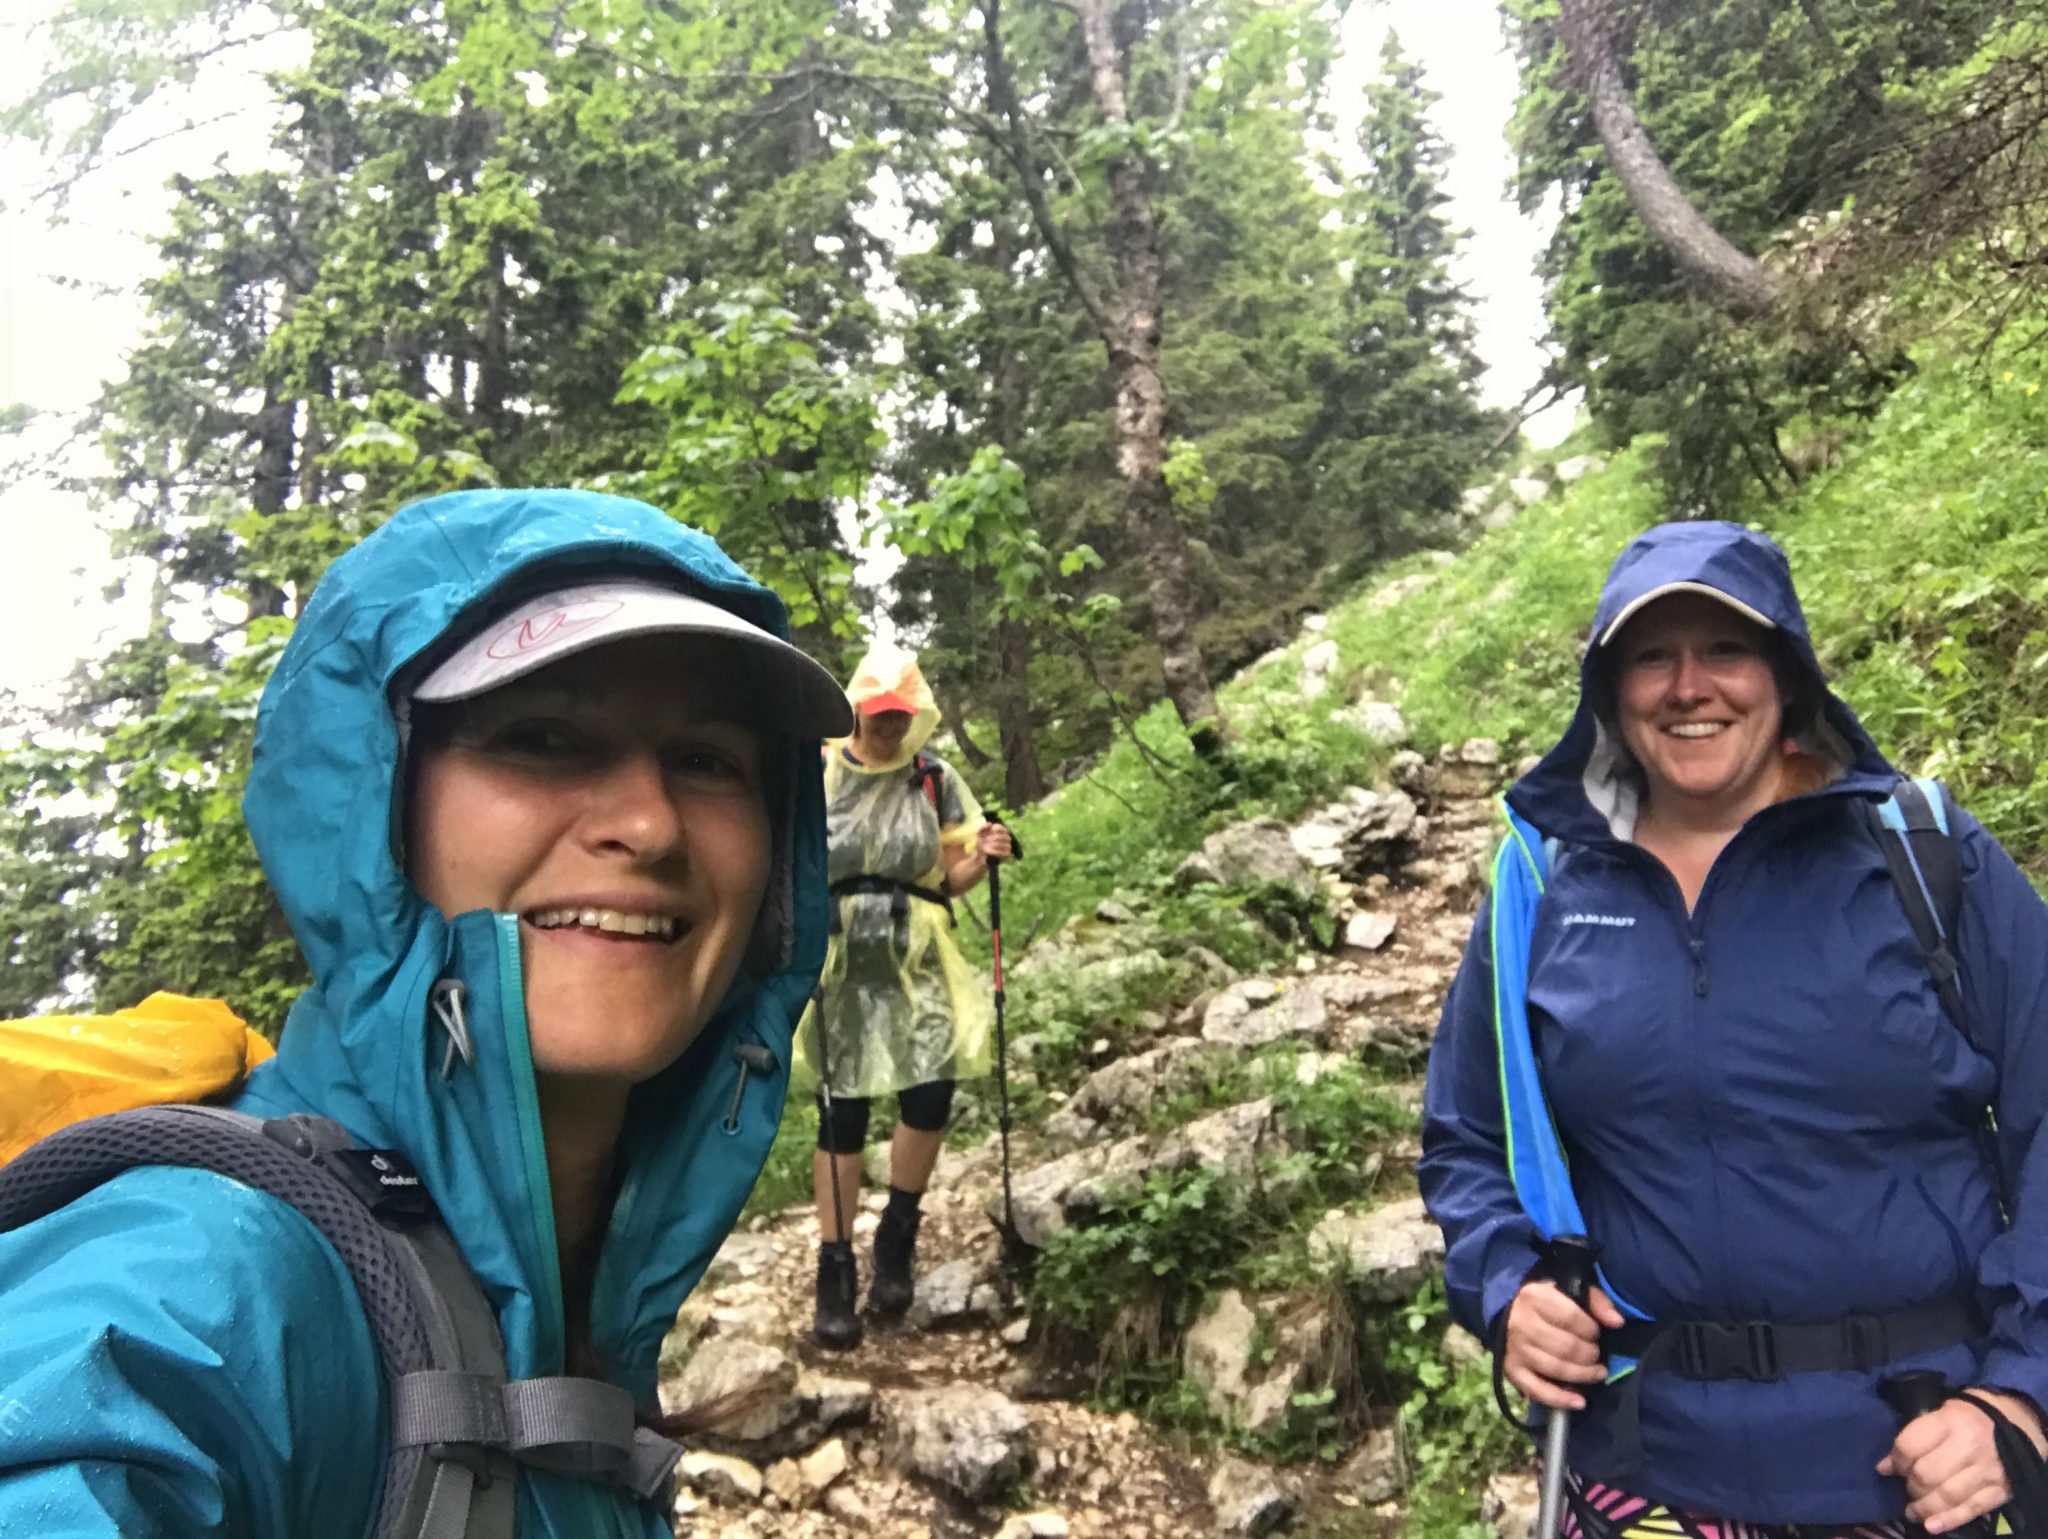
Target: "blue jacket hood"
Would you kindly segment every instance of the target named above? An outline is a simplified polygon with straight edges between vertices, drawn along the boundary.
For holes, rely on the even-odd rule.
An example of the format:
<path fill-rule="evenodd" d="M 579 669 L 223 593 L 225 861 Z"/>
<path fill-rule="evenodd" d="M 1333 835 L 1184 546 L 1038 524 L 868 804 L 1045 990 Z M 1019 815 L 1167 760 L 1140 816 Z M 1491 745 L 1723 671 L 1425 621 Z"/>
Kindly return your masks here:
<path fill-rule="evenodd" d="M 1509 805 L 1546 835 L 1588 844 L 1623 836 L 1632 825 L 1635 801 L 1634 775 L 1613 725 L 1601 719 L 1599 705 L 1610 659 L 1604 640 L 1615 623 L 1655 595 L 1676 585 L 1712 590 L 1769 621 L 1785 645 L 1794 666 L 1810 681 L 1820 706 L 1808 746 L 1835 758 L 1846 772 L 1837 787 L 1884 795 L 1897 776 L 1849 707 L 1829 690 L 1813 647 L 1785 554 L 1769 537 L 1731 522 L 1699 521 L 1658 525 L 1633 540 L 1616 560 L 1604 584 L 1581 665 L 1581 693 L 1570 727 L 1539 765 L 1507 792 Z"/>
<path fill-rule="evenodd" d="M 263 697 L 244 810 L 261 859 L 316 979 L 291 1012 L 276 1061 L 256 1074 L 243 1105 L 270 1114 L 306 1108 L 338 1119 L 365 1143 L 401 1149 L 413 1160 L 498 1311 L 514 1376 L 562 1372 L 564 1308 L 520 972 L 517 916 L 476 912 L 445 921 L 406 881 L 399 859 L 403 692 L 420 670 L 516 590 L 599 568 L 640 570 L 677 581 L 782 638 L 789 633 L 783 604 L 704 537 L 645 504 L 587 491 L 458 492 L 409 506 L 329 568 L 299 621 Z M 775 926 L 774 962 L 742 976 L 684 1057 L 635 1091 L 615 1163 L 616 1197 L 595 1273 L 590 1312 L 595 1347 L 638 1398 L 651 1401 L 660 1341 L 746 1200 L 780 1122 L 793 1028 L 814 987 L 826 940 L 824 819 L 817 743 L 790 743 L 790 803 L 774 813 L 778 867 L 763 922 Z M 743 1070 L 734 1053 L 743 1043 L 768 1048 L 776 1067 L 767 1074 Z M 473 1048 L 467 1061 L 455 1051 L 449 1018 L 459 1009 Z"/>

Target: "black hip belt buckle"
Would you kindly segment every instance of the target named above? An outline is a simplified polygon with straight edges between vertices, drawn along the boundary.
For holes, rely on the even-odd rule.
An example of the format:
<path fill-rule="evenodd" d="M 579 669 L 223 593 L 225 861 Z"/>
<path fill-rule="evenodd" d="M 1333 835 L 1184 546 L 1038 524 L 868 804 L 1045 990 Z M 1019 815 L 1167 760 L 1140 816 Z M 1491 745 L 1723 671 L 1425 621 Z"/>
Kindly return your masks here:
<path fill-rule="evenodd" d="M 1677 1326 L 1676 1369 L 1684 1377 L 1705 1381 L 1744 1379 L 1756 1382 L 1775 1382 L 1782 1377 L 1774 1328 L 1769 1322 L 1685 1322 Z"/>

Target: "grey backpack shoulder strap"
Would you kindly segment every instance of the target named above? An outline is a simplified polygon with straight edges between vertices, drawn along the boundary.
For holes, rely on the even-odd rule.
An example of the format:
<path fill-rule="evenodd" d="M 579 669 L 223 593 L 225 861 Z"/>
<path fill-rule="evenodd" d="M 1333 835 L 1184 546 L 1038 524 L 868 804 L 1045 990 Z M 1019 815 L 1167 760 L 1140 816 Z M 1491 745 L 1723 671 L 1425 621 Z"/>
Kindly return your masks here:
<path fill-rule="evenodd" d="M 432 1365 L 427 1324 L 420 1307 L 420 1294 L 376 1216 L 334 1171 L 265 1131 L 262 1120 L 220 1108 L 175 1105 L 140 1108 L 76 1122 L 39 1141 L 0 1169 L 0 1230 L 19 1227 L 60 1208 L 125 1170 L 151 1164 L 210 1170 L 281 1200 L 297 1210 L 335 1248 L 359 1292 L 388 1383 Z M 398 1539 L 391 1520 L 420 1474 L 420 1450 L 394 1451 L 386 1469 L 378 1508 L 377 1539 Z"/>
<path fill-rule="evenodd" d="M 510 1381 L 494 1311 L 408 1161 L 395 1151 L 358 1148 L 339 1123 L 303 1115 L 269 1121 L 219 1108 L 181 1105 L 142 1108 L 78 1122 L 41 1141 L 0 1169 L 0 1230 L 31 1222 L 131 1167 L 165 1164 L 212 1170 L 294 1206 L 336 1248 L 355 1283 L 379 1353 L 391 1403 L 392 1435 L 374 1539 L 512 1539 L 518 1467 L 522 1464 L 613 1484 L 651 1502 L 665 1497 L 680 1450 L 677 1445 L 637 1425 L 629 1393 L 599 1380 L 559 1376 Z"/>

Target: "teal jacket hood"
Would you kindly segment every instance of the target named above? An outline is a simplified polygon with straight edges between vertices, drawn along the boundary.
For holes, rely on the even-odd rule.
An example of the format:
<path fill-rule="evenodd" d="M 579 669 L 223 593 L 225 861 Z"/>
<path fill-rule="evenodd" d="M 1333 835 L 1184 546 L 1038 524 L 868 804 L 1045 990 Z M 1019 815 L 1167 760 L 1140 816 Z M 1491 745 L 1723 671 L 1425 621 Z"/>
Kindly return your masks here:
<path fill-rule="evenodd" d="M 620 569 L 678 582 L 781 638 L 789 634 L 784 606 L 701 534 L 636 501 L 587 491 L 458 492 L 409 506 L 330 567 L 305 609 L 263 696 L 244 811 L 264 866 L 316 980 L 290 1012 L 277 1059 L 257 1073 L 241 1104 L 261 1114 L 306 1109 L 337 1119 L 367 1145 L 400 1149 L 413 1161 L 498 1312 L 514 1377 L 563 1372 L 564 1310 L 535 1077 L 527 1039 L 517 916 L 477 912 L 446 920 L 417 894 L 401 870 L 404 697 L 413 680 L 512 594 Z M 755 957 L 684 1057 L 634 1091 L 615 1164 L 615 1196 L 589 1299 L 592 1342 L 618 1382 L 651 1404 L 661 1339 L 743 1206 L 780 1123 L 794 1026 L 814 987 L 826 944 L 825 831 L 817 744 L 789 743 L 789 804 L 775 810 L 777 864 Z"/>

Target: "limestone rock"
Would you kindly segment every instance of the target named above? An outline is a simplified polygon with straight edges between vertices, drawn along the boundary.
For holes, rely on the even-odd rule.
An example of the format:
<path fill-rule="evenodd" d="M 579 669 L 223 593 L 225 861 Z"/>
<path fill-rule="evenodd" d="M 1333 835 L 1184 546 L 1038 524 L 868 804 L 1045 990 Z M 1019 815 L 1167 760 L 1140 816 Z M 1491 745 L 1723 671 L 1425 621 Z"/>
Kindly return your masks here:
<path fill-rule="evenodd" d="M 1397 928 L 1397 922 L 1393 915 L 1363 912 L 1352 915 L 1346 922 L 1341 942 L 1345 947 L 1367 951 L 1377 951 L 1391 940 Z"/>
<path fill-rule="evenodd" d="M 1356 1283 L 1367 1298 L 1387 1303 L 1403 1301 L 1441 1270 L 1444 1254 L 1442 1232 L 1426 1212 L 1421 1198 L 1411 1198 L 1362 1213 L 1335 1210 L 1325 1215 L 1309 1235 L 1310 1254 Z"/>
<path fill-rule="evenodd" d="M 1201 1388 L 1212 1412 L 1256 1435 L 1277 1431 L 1286 1422 L 1296 1392 L 1315 1386 L 1334 1330 L 1328 1312 L 1319 1305 L 1281 1299 L 1268 1310 L 1252 1308 L 1236 1289 L 1227 1289 L 1213 1300 L 1185 1337 L 1182 1363 L 1189 1379 Z M 1257 1347 L 1264 1334 L 1271 1358 L 1260 1362 Z"/>
<path fill-rule="evenodd" d="M 1427 784 L 1427 762 L 1421 754 L 1409 749 L 1394 754 L 1388 765 L 1388 777 L 1396 787 L 1414 796 L 1423 794 Z"/>
<path fill-rule="evenodd" d="M 757 1501 L 764 1490 L 764 1475 L 756 1466 L 740 1458 L 693 1450 L 684 1453 L 677 1467 L 678 1479 L 687 1487 L 713 1499 L 735 1503 Z"/>
<path fill-rule="evenodd" d="M 1324 639 L 1308 647 L 1302 656 L 1298 677 L 1298 690 L 1304 697 L 1313 698 L 1325 692 L 1340 661 L 1339 647 L 1334 640 Z"/>
<path fill-rule="evenodd" d="M 1030 1417 L 1022 1407 L 995 1390 L 960 1384 L 933 1390 L 906 1391 L 885 1397 L 883 1409 L 887 1458 L 897 1469 L 934 1481 L 976 1502 L 1023 1475 L 1031 1463 Z"/>
<path fill-rule="evenodd" d="M 1273 817 L 1258 817 L 1227 827 L 1205 840 L 1201 852 L 1225 886 L 1249 886 L 1268 881 L 1284 883 L 1305 897 L 1312 897 L 1317 889 L 1313 869 L 1294 848 L 1288 826 Z"/>
<path fill-rule="evenodd" d="M 969 1259 L 956 1257 L 917 1277 L 915 1295 L 906 1317 L 912 1327 L 923 1330 L 963 1323 L 971 1314 L 976 1287 L 982 1280 L 980 1269 Z"/>
<path fill-rule="evenodd" d="M 1104 899 L 1096 908 L 1094 917 L 1106 924 L 1119 925 L 1129 925 L 1137 922 L 1137 914 L 1125 904 L 1112 899 Z"/>
<path fill-rule="evenodd" d="M 1499 1539 L 1528 1539 L 1534 1528 L 1540 1500 L 1539 1477 L 1527 1471 L 1497 1474 L 1487 1484 L 1481 1496 L 1480 1518 L 1492 1525 Z"/>
<path fill-rule="evenodd" d="M 779 1347 L 738 1337 L 718 1337 L 704 1343 L 692 1355 L 680 1374 L 661 1389 L 664 1409 L 671 1414 L 684 1414 L 732 1396 L 739 1406 L 710 1429 L 721 1442 L 746 1443 L 769 1438 L 794 1424 L 801 1413 L 795 1393 L 799 1372 L 797 1361 Z"/>
<path fill-rule="evenodd" d="M 797 1462 L 803 1489 L 814 1496 L 827 1488 L 849 1469 L 850 1460 L 843 1440 L 836 1437 L 828 1440 Z"/>
<path fill-rule="evenodd" d="M 771 1465 L 765 1473 L 765 1483 L 768 1494 L 787 1507 L 793 1508 L 803 1505 L 806 1494 L 801 1471 L 794 1459 L 782 1459 Z"/>
<path fill-rule="evenodd" d="M 1398 1432 L 1393 1425 L 1376 1428 L 1360 1448 L 1340 1468 L 1337 1478 L 1339 1488 L 1362 1502 L 1376 1503 L 1400 1496 L 1406 1484 Z"/>
<path fill-rule="evenodd" d="M 1075 1218 L 1095 1214 L 1118 1192 L 1140 1184 L 1152 1173 L 1209 1165 L 1240 1174 L 1249 1170 L 1262 1149 L 1272 1149 L 1281 1142 L 1271 1098 L 1262 1098 L 1216 1111 L 1172 1133 L 1158 1136 L 1137 1136 L 1077 1150 L 1017 1176 L 1013 1184 L 1015 1225 L 1026 1243 L 1040 1250 Z M 990 1193 L 983 1209 L 999 1222 L 1003 1207 L 1001 1193 Z"/>
<path fill-rule="evenodd" d="M 1353 727 L 1369 740 L 1383 746 L 1391 746 L 1405 740 L 1408 734 L 1407 724 L 1399 708 L 1391 703 L 1367 700 L 1359 702 L 1336 714 L 1336 719 Z"/>
<path fill-rule="evenodd" d="M 1224 1533 L 1253 1539 L 1276 1528 L 1290 1516 L 1295 1502 L 1291 1492 L 1274 1473 L 1236 1457 L 1224 1457 L 1208 1483 L 1207 1494 L 1216 1514 L 1218 1528 Z"/>
<path fill-rule="evenodd" d="M 1542 499 L 1549 492 L 1550 482 L 1527 476 L 1511 479 L 1508 484 L 1508 492 L 1518 504 L 1526 507 Z"/>
<path fill-rule="evenodd" d="M 1184 891 L 1202 884 L 1225 885 L 1225 876 L 1218 863 L 1203 851 L 1196 851 L 1188 856 L 1175 870 L 1172 880 L 1177 889 Z"/>
<path fill-rule="evenodd" d="M 998 1531 L 996 1539 L 1067 1539 L 1072 1529 L 1066 1518 L 1057 1513 L 1042 1510 L 1010 1516 Z"/>
<path fill-rule="evenodd" d="M 1075 1118 L 1104 1123 L 1142 1119 L 1158 1102 L 1198 1083 L 1207 1075 L 1219 1055 L 1200 1041 L 1182 1038 L 1164 1043 L 1160 1047 L 1110 1062 L 1084 1082 L 1054 1120 Z"/>
<path fill-rule="evenodd" d="M 1593 455 L 1578 455 L 1555 463 L 1552 468 L 1558 482 L 1567 485 L 1577 481 L 1599 466 L 1600 461 Z"/>
<path fill-rule="evenodd" d="M 1426 590 L 1434 580 L 1433 573 L 1417 572 L 1389 582 L 1372 595 L 1368 602 L 1368 609 L 1375 612 L 1396 606 Z"/>

